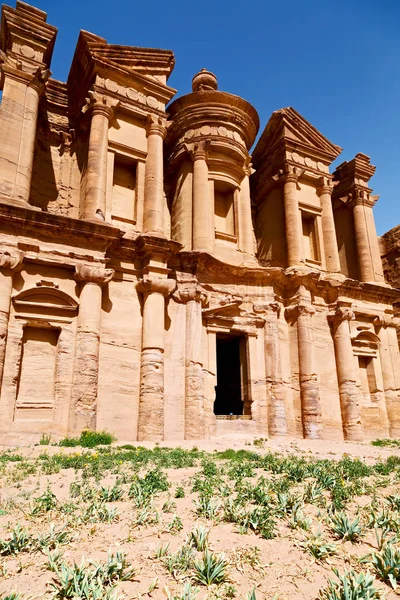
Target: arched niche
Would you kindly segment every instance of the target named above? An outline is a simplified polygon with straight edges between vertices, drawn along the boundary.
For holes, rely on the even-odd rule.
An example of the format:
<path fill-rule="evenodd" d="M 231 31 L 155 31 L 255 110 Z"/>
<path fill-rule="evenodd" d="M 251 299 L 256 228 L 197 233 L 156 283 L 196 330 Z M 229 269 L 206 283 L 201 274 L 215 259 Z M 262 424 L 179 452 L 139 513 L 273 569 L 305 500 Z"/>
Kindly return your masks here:
<path fill-rule="evenodd" d="M 37 312 L 41 314 L 54 315 L 63 315 L 71 317 L 75 316 L 78 311 L 78 302 L 65 292 L 60 290 L 55 286 L 43 285 L 37 284 L 36 288 L 31 288 L 23 291 L 13 297 L 13 304 L 16 311 L 21 312 Z"/>

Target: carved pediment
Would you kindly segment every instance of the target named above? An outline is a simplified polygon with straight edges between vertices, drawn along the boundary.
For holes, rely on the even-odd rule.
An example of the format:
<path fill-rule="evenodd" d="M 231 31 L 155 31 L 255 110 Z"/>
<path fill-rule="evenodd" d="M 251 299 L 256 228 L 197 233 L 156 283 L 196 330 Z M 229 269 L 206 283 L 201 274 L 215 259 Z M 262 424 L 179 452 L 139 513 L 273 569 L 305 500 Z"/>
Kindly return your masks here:
<path fill-rule="evenodd" d="M 49 314 L 72 313 L 76 313 L 78 309 L 78 302 L 66 293 L 54 287 L 46 287 L 42 286 L 22 291 L 17 295 L 13 297 L 13 303 L 16 310 L 21 311 L 32 311 L 36 310 L 41 312 L 45 312 Z"/>
<path fill-rule="evenodd" d="M 165 84 L 174 67 L 175 59 L 172 51 L 130 46 L 124 46 L 108 44 L 104 38 L 81 30 L 73 59 L 67 83 L 73 110 L 79 110 L 88 92 L 97 81 L 98 76 L 103 79 L 109 77 L 111 82 L 108 91 L 118 94 L 121 87 L 125 86 L 134 93 L 136 91 L 161 99 L 166 103 L 175 94 L 175 90 Z"/>
<path fill-rule="evenodd" d="M 253 153 L 253 163 L 258 170 L 259 164 L 265 161 L 266 157 L 274 154 L 279 147 L 283 150 L 299 153 L 301 155 L 319 160 L 328 165 L 341 153 L 342 149 L 341 147 L 332 143 L 324 136 L 301 115 L 294 109 L 290 107 L 275 111 L 272 115 Z"/>
<path fill-rule="evenodd" d="M 242 312 L 240 308 L 242 302 L 241 300 L 237 300 L 226 304 L 211 308 L 206 308 L 202 310 L 203 317 L 212 318 L 224 317 L 225 318 L 233 318 L 241 316 Z"/>

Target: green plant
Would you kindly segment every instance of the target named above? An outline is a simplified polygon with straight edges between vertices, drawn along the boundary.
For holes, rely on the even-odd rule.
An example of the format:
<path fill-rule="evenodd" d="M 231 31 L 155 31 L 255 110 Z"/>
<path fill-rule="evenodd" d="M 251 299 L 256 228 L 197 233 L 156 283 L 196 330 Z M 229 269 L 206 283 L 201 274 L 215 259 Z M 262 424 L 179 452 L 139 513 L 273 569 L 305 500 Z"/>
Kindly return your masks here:
<path fill-rule="evenodd" d="M 87 448 L 93 448 L 99 445 L 110 445 L 116 438 L 111 434 L 105 431 L 99 431 L 99 432 L 88 430 L 83 430 L 79 438 L 72 438 L 68 437 L 61 440 L 58 445 L 64 447 L 74 447 L 79 446 Z"/>
<path fill-rule="evenodd" d="M 214 519 L 217 517 L 221 504 L 218 498 L 210 498 L 206 496 L 200 496 L 198 500 L 194 502 L 196 509 L 196 513 L 209 519 Z"/>
<path fill-rule="evenodd" d="M 20 593 L 12 592 L 11 593 L 1 597 L 1 600 L 22 600 L 22 596 Z"/>
<path fill-rule="evenodd" d="M 218 584 L 222 583 L 226 580 L 228 563 L 223 555 L 216 555 L 206 550 L 205 551 L 201 559 L 194 562 L 194 577 L 195 581 L 203 585 L 209 586 L 213 584 Z"/>
<path fill-rule="evenodd" d="M 385 438 L 383 439 L 379 439 L 372 441 L 371 440 L 371 445 L 379 447 L 400 447 L 400 441 L 396 439 L 389 439 Z"/>
<path fill-rule="evenodd" d="M 154 552 L 154 558 L 159 559 L 165 557 L 168 553 L 170 544 L 168 543 L 164 545 L 158 545 Z"/>
<path fill-rule="evenodd" d="M 36 516 L 50 511 L 56 508 L 57 504 L 57 499 L 55 494 L 53 493 L 48 485 L 44 493 L 40 496 L 34 499 L 34 507 L 31 511 L 31 515 Z"/>
<path fill-rule="evenodd" d="M 173 554 L 167 554 L 164 559 L 163 563 L 167 570 L 176 578 L 180 574 L 187 572 L 192 567 L 193 563 L 193 548 L 189 545 L 186 544 L 181 547 Z"/>
<path fill-rule="evenodd" d="M 12 555 L 17 554 L 24 551 L 27 551 L 32 548 L 33 542 L 32 537 L 27 530 L 18 523 L 11 531 L 11 536 L 9 540 L 0 539 L 0 555 Z"/>
<path fill-rule="evenodd" d="M 175 515 L 172 521 L 168 524 L 167 525 L 165 529 L 169 532 L 172 533 L 177 533 L 183 529 L 183 525 L 182 521 L 179 516 Z"/>
<path fill-rule="evenodd" d="M 332 515 L 330 524 L 333 532 L 339 539 L 348 540 L 354 542 L 358 540 L 362 535 L 363 531 L 360 525 L 360 520 L 358 516 L 352 523 L 344 512 L 337 512 Z"/>
<path fill-rule="evenodd" d="M 198 593 L 198 588 L 193 588 L 190 582 L 186 582 L 182 591 L 177 595 L 172 595 L 169 590 L 167 586 L 165 586 L 165 592 L 168 600 L 194 600 Z"/>
<path fill-rule="evenodd" d="M 374 552 L 368 557 L 362 559 L 371 563 L 376 573 L 381 580 L 389 584 L 393 589 L 397 589 L 397 584 L 400 580 L 400 549 L 396 548 L 392 543 L 385 544 L 380 552 Z"/>
<path fill-rule="evenodd" d="M 195 527 L 189 534 L 188 538 L 188 542 L 192 544 L 196 549 L 196 550 L 201 552 L 206 550 L 208 546 L 208 539 L 209 531 L 203 526 L 199 525 Z"/>
<path fill-rule="evenodd" d="M 316 534 L 312 535 L 305 541 L 298 544 L 303 549 L 307 551 L 317 560 L 323 561 L 327 559 L 331 556 L 335 554 L 337 550 L 336 544 L 327 542 L 323 537 L 321 532 Z"/>
<path fill-rule="evenodd" d="M 71 541 L 71 535 L 67 532 L 65 528 L 58 530 L 55 527 L 54 523 L 51 523 L 48 532 L 43 534 L 38 534 L 36 543 L 39 550 L 47 549 L 51 550 L 55 549 L 58 545 L 62 545 L 67 544 Z"/>
<path fill-rule="evenodd" d="M 45 434 L 43 433 L 39 441 L 39 445 L 43 445 L 47 446 L 50 445 L 51 439 L 51 434 Z"/>
<path fill-rule="evenodd" d="M 55 572 L 59 567 L 60 566 L 63 559 L 63 552 L 62 552 L 57 548 L 53 549 L 55 550 L 50 550 L 47 548 L 48 549 L 44 549 L 44 554 L 48 557 L 48 561 L 47 565 L 49 570 Z"/>
<path fill-rule="evenodd" d="M 185 496 L 185 491 L 183 487 L 179 486 L 178 486 L 175 491 L 175 498 L 184 498 Z"/>
<path fill-rule="evenodd" d="M 374 577 L 369 573 L 357 573 L 352 570 L 346 571 L 340 575 L 337 569 L 333 570 L 339 581 L 329 579 L 327 586 L 320 591 L 319 598 L 322 600 L 377 600 L 381 597 L 378 591 L 374 586 Z"/>

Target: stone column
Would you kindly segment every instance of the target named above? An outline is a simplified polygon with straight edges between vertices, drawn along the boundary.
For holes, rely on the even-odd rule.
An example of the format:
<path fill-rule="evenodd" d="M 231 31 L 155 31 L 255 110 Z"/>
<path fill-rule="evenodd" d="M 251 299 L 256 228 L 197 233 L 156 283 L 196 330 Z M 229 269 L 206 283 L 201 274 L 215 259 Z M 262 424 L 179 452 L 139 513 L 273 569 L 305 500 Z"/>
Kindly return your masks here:
<path fill-rule="evenodd" d="M 349 321 L 356 319 L 354 313 L 351 311 L 349 306 L 338 306 L 334 314 L 329 315 L 332 325 L 334 343 L 341 409 L 343 430 L 345 439 L 353 441 L 363 441 L 364 435 L 361 419 L 360 406 L 360 391 L 357 385 L 357 379 L 355 371 L 355 364 L 351 338 Z"/>
<path fill-rule="evenodd" d="M 214 199 L 209 197 L 208 167 L 207 162 L 207 155 L 209 144 L 207 141 L 198 143 L 191 146 L 187 146 L 188 151 L 190 152 L 193 163 L 193 195 L 192 226 L 192 250 L 197 251 L 212 252 L 213 246 L 214 224 Z M 212 229 L 212 235 L 209 234 Z"/>
<path fill-rule="evenodd" d="M 164 186 L 163 163 L 163 141 L 167 131 L 165 119 L 161 117 L 149 116 L 147 130 L 147 155 L 145 169 L 144 203 L 143 214 L 143 232 L 153 234 L 160 236 L 164 236 Z"/>
<path fill-rule="evenodd" d="M 0 137 L 2 141 L 3 150 L 0 149 L 0 168 L 2 180 L 0 190 L 2 194 L 9 196 L 24 203 L 29 203 L 36 136 L 38 113 L 40 96 L 44 90 L 44 85 L 50 74 L 46 69 L 38 68 L 35 74 L 30 74 L 7 64 L 3 64 L 2 71 L 4 79 L 2 101 L 2 107 L 0 123 Z"/>
<path fill-rule="evenodd" d="M 185 362 L 185 439 L 204 439 L 205 435 L 204 387 L 204 381 L 202 347 L 202 307 L 207 303 L 207 293 L 195 282 L 185 285 L 177 291 L 176 296 L 179 301 L 186 304 L 186 339 Z"/>
<path fill-rule="evenodd" d="M 389 425 L 389 432 L 391 437 L 396 438 L 400 438 L 400 390 L 396 381 L 396 372 L 399 373 L 400 361 L 399 352 L 397 342 L 396 327 L 399 323 L 399 319 L 394 318 L 389 315 L 383 315 L 377 319 L 381 328 L 379 334 L 381 344 L 379 349 L 385 398 Z"/>
<path fill-rule="evenodd" d="M 23 257 L 21 253 L 17 250 L 8 250 L 4 248 L 0 250 L 0 391 L 1 387 L 4 367 L 9 319 L 11 300 L 13 274 L 21 268 Z"/>
<path fill-rule="evenodd" d="M 302 298 L 298 304 L 286 308 L 286 317 L 290 320 L 297 320 L 298 353 L 299 367 L 299 376 L 301 403 L 303 431 L 305 438 L 313 439 L 317 439 L 321 437 L 322 427 L 322 416 L 319 391 L 318 379 L 314 363 L 313 348 L 314 344 L 312 322 L 312 315 L 316 312 L 309 300 Z"/>
<path fill-rule="evenodd" d="M 143 317 L 140 391 L 138 425 L 138 440 L 154 441 L 163 439 L 164 433 L 164 355 L 165 305 L 165 298 L 174 291 L 176 284 L 175 280 L 155 277 L 138 281 L 137 288 L 143 295 Z"/>
<path fill-rule="evenodd" d="M 376 232 L 374 218 L 372 208 L 377 198 L 370 196 L 368 191 L 356 189 L 354 195 L 353 202 L 353 210 L 354 226 L 358 257 L 359 261 L 360 277 L 362 282 L 384 282 L 383 270 L 379 247 L 378 238 Z"/>
<path fill-rule="evenodd" d="M 281 364 L 281 357 L 279 335 L 278 322 L 280 307 L 277 302 L 272 302 L 268 303 L 260 303 L 253 306 L 255 314 L 262 313 L 265 320 L 264 330 L 265 346 L 265 359 L 266 381 L 269 392 L 268 413 L 268 432 L 270 436 L 277 436 L 286 435 L 287 429 L 285 406 L 285 397 L 282 377 Z"/>
<path fill-rule="evenodd" d="M 340 262 L 334 219 L 332 205 L 332 195 L 333 187 L 331 184 L 330 180 L 324 178 L 321 182 L 320 188 L 316 188 L 320 198 L 322 213 L 321 217 L 326 266 L 326 270 L 330 272 L 340 272 Z"/>
<path fill-rule="evenodd" d="M 283 185 L 283 195 L 285 218 L 285 225 L 288 263 L 288 267 L 303 264 L 303 254 L 300 215 L 297 193 L 298 174 L 294 171 L 290 171 L 283 174 L 280 179 Z"/>
<path fill-rule="evenodd" d="M 255 255 L 255 242 L 251 208 L 250 183 L 249 178 L 252 172 L 254 172 L 249 163 L 244 169 L 245 174 L 240 186 L 239 219 L 239 249 L 251 255 Z"/>
<path fill-rule="evenodd" d="M 89 139 L 87 169 L 86 178 L 86 190 L 84 204 L 83 219 L 91 221 L 105 220 L 106 208 L 107 176 L 108 132 L 111 119 L 119 102 L 95 92 L 90 92 L 90 96 L 88 104 L 85 108 L 86 111 L 91 111 L 91 118 Z"/>
<path fill-rule="evenodd" d="M 114 271 L 101 265 L 77 264 L 75 278 L 82 283 L 81 288 L 76 337 L 70 424 L 69 428 L 71 433 L 80 432 L 83 428 L 96 429 L 96 421 L 98 376 L 102 298 L 102 287 L 114 277 Z"/>

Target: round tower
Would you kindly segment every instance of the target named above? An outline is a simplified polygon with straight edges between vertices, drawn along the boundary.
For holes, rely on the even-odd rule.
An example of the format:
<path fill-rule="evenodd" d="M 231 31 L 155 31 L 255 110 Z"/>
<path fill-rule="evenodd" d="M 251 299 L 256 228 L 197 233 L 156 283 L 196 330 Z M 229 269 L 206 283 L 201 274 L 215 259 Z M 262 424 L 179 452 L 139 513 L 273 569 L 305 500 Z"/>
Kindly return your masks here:
<path fill-rule="evenodd" d="M 174 101 L 168 108 L 171 123 L 166 140 L 168 173 L 171 183 L 171 228 L 172 238 L 181 243 L 186 251 L 207 252 L 231 264 L 255 263 L 255 247 L 251 211 L 249 180 L 251 169 L 249 152 L 258 131 L 259 119 L 256 110 L 245 100 L 237 96 L 218 90 L 217 77 L 203 68 L 192 80 L 192 92 Z"/>

